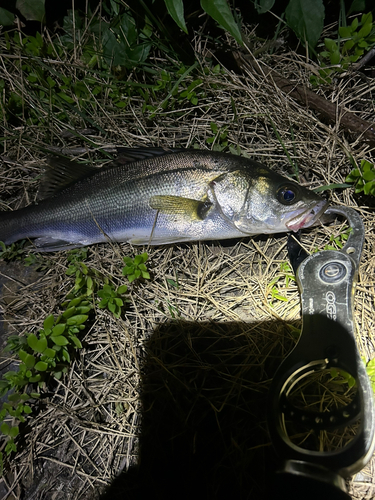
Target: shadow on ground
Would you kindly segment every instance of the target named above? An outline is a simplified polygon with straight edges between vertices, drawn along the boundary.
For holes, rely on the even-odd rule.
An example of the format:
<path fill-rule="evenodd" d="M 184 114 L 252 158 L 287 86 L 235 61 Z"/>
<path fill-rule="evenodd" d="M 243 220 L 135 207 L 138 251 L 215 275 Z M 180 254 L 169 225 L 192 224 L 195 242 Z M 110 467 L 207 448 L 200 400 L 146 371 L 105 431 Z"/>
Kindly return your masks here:
<path fill-rule="evenodd" d="M 266 423 L 267 394 L 270 381 L 281 360 L 292 347 L 293 343 L 283 322 L 253 323 L 194 323 L 173 321 L 162 325 L 155 331 L 147 346 L 148 354 L 143 367 L 142 399 L 143 403 L 142 432 L 140 439 L 140 462 L 138 466 L 121 473 L 100 500 L 118 499 L 169 498 L 180 499 L 251 498 L 262 499 L 276 460 L 267 432 Z"/>

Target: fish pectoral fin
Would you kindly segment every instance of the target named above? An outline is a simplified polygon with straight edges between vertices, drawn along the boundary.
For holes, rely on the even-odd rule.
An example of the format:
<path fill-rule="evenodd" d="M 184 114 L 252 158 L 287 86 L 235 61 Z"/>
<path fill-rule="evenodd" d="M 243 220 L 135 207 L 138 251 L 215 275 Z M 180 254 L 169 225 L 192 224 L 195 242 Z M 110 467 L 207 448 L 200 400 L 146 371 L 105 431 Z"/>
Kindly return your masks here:
<path fill-rule="evenodd" d="M 41 252 L 51 252 L 55 251 L 68 250 L 76 248 L 83 246 L 83 245 L 75 242 L 75 243 L 66 240 L 62 240 L 50 237 L 42 237 L 34 239 L 33 243 L 36 251 Z"/>
<path fill-rule="evenodd" d="M 204 220 L 206 217 L 213 204 L 207 200 L 202 201 L 193 199 L 169 195 L 154 195 L 149 200 L 150 207 L 164 214 L 180 215 L 187 217 L 191 220 Z"/>

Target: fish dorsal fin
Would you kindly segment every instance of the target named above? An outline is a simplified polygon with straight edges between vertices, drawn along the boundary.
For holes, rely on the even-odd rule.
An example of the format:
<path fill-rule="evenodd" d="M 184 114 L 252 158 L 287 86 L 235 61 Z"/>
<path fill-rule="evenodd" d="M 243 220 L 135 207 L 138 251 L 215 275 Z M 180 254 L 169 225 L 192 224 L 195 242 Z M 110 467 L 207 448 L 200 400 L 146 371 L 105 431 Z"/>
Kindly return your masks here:
<path fill-rule="evenodd" d="M 120 147 L 116 148 L 118 156 L 115 163 L 128 163 L 137 161 L 161 156 L 169 154 L 189 151 L 189 149 L 181 148 L 164 148 L 158 147 L 154 148 L 146 147 L 134 148 Z"/>
<path fill-rule="evenodd" d="M 38 200 L 46 199 L 53 196 L 74 183 L 97 172 L 97 168 L 87 165 L 75 162 L 65 158 L 59 157 L 49 157 L 47 160 L 48 167 L 44 173 L 38 193 Z"/>

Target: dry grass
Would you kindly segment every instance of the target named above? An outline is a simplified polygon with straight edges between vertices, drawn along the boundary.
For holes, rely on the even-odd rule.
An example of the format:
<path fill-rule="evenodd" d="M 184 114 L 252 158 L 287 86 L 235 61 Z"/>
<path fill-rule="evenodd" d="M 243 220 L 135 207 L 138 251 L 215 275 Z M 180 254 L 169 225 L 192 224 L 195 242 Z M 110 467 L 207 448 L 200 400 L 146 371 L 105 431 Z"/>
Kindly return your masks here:
<path fill-rule="evenodd" d="M 169 467 L 168 481 L 184 484 L 180 469 L 187 468 L 193 482 L 201 473 L 181 458 L 194 456 L 206 474 L 207 496 L 225 492 L 229 483 L 240 498 L 261 498 L 267 481 L 267 468 L 272 458 L 265 417 L 268 388 L 277 366 L 296 341 L 293 326 L 300 326 L 300 306 L 297 285 L 292 280 L 287 288 L 280 264 L 287 260 L 285 235 L 224 243 L 208 243 L 136 249 L 126 244 L 92 246 L 87 264 L 120 284 L 125 280 L 121 275 L 122 256 L 148 250 L 152 281 L 130 286 L 130 302 L 119 320 L 98 308 L 81 350 L 68 375 L 57 384 L 27 428 L 17 456 L 2 480 L 11 493 L 3 498 L 73 499 L 96 498 L 121 470 L 127 470 L 139 462 L 139 438 L 141 430 L 142 460 L 157 472 L 150 475 L 150 490 L 158 472 L 164 478 L 163 467 Z M 66 123 L 55 118 L 51 109 L 49 128 L 4 123 L 5 151 L 0 169 L 1 209 L 14 209 L 33 201 L 48 147 L 88 149 L 78 157 L 98 159 L 101 148 L 109 145 L 207 147 L 206 139 L 212 136 L 211 122 L 227 128 L 229 145 L 241 148 L 241 152 L 288 176 L 294 172 L 273 129 L 273 123 L 293 161 L 298 165 L 301 183 L 311 188 L 344 181 L 351 167 L 348 157 L 371 160 L 372 150 L 360 140 L 343 135 L 337 127 L 320 122 L 319 118 L 280 92 L 273 84 L 252 73 L 242 77 L 225 70 L 218 75 L 202 74 L 204 93 L 195 107 L 185 101 L 174 109 L 159 110 L 152 121 L 149 112 L 142 113 L 142 99 L 137 93 L 121 111 L 113 106 L 108 92 L 100 101 L 93 94 L 89 118 L 106 132 L 91 137 L 91 147 L 78 139 L 64 139 Z M 66 251 L 43 257 L 50 262 L 47 272 L 33 277 L 31 284 L 23 285 L 22 264 L 0 268 L 1 275 L 13 278 L 4 285 L 3 294 L 7 299 L 4 308 L 7 332 L 21 334 L 41 328 L 41 318 L 59 311 L 59 305 L 72 286 L 72 280 L 66 276 Z M 366 239 L 355 303 L 359 350 L 368 359 L 374 356 L 374 209 L 353 198 L 353 189 L 332 192 L 332 203 L 358 208 L 366 227 Z M 364 118 L 373 113 L 375 83 L 352 74 L 324 92 L 327 99 L 340 101 Z M 28 106 L 35 106 L 41 114 L 47 112 L 43 104 L 36 102 L 18 65 L 4 54 L 0 59 L 0 75 L 10 87 L 24 92 Z M 298 83 L 308 81 L 309 68 L 295 52 L 264 56 L 267 63 Z M 373 462 L 350 485 L 353 498 L 374 498 Z M 335 229 L 319 226 L 309 231 L 304 242 L 308 250 L 322 249 Z M 68 66 L 53 58 L 44 63 L 76 81 L 83 70 L 77 60 Z M 69 117 L 72 130 L 89 125 L 74 112 Z M 278 291 L 287 301 L 272 299 L 270 283 L 276 278 Z M 165 458 L 173 448 L 179 458 L 178 467 Z M 198 38 L 196 49 L 204 52 L 204 42 Z M 161 68 L 164 61 L 154 61 Z M 202 52 L 198 58 L 204 65 Z M 105 78 L 98 82 L 105 87 Z"/>

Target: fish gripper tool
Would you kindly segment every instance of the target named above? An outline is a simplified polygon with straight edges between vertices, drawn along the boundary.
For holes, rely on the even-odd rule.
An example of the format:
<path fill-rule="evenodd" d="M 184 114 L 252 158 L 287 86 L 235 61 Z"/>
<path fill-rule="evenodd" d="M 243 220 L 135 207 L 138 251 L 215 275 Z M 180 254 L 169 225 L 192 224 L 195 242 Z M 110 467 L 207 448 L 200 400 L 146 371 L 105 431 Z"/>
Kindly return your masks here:
<path fill-rule="evenodd" d="M 273 477 L 272 498 L 281 498 L 295 499 L 326 498 L 330 500 L 351 498 L 347 492 L 346 479 L 360 471 L 369 461 L 374 451 L 375 419 L 374 396 L 364 363 L 361 358 L 356 344 L 353 311 L 354 292 L 364 240 L 364 228 L 361 218 L 355 210 L 345 207 L 331 206 L 325 214 L 344 217 L 351 229 L 345 245 L 339 250 L 324 250 L 309 255 L 301 246 L 296 236 L 289 236 L 288 243 L 289 258 L 295 273 L 301 297 L 302 329 L 299 340 L 293 350 L 282 362 L 273 378 L 268 399 L 268 426 L 271 439 L 279 460 L 277 469 Z M 334 384 L 334 376 L 341 373 L 353 382 L 345 386 L 346 396 L 351 390 L 351 398 L 344 398 L 344 385 Z M 330 394 L 329 384 L 324 387 L 324 380 L 328 380 L 333 388 L 338 388 L 339 392 L 328 406 L 323 402 Z M 323 445 L 322 437 L 331 440 L 331 446 Z M 335 434 L 343 432 L 343 438 L 335 439 Z"/>

